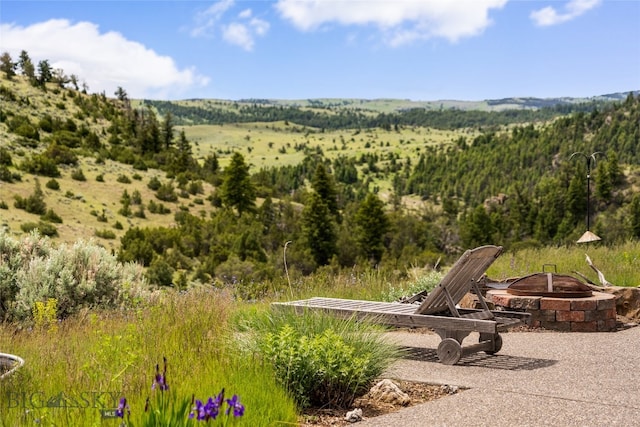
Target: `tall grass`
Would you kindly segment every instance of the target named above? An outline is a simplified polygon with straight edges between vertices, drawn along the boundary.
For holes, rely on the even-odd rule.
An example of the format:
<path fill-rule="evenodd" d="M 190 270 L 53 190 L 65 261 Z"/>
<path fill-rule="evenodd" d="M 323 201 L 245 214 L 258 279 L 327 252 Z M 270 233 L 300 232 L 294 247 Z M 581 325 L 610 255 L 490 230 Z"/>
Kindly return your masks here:
<path fill-rule="evenodd" d="M 148 305 L 129 311 L 85 312 L 61 322 L 58 328 L 21 330 L 14 325 L 0 325 L 0 344 L 2 351 L 19 355 L 26 360 L 26 365 L 8 379 L 0 382 L 0 426 L 32 425 L 36 420 L 41 425 L 86 426 L 102 425 L 100 408 L 115 409 L 121 396 L 126 396 L 131 409 L 131 422 L 142 425 L 146 398 L 153 395 L 151 388 L 156 364 L 168 359 L 167 380 L 175 395 L 189 400 L 193 394 L 198 398 L 215 395 L 224 387 L 228 395 L 237 394 L 246 408 L 242 422 L 247 425 L 277 425 L 281 423 L 295 423 L 297 415 L 294 402 L 276 382 L 270 366 L 262 364 L 254 355 L 239 352 L 228 319 L 235 306 L 225 293 L 195 290 L 184 294 L 165 293 Z M 45 408 L 44 400 L 64 394 L 68 407 L 75 401 L 85 406 L 81 408 Z"/>
<path fill-rule="evenodd" d="M 535 249 L 525 249 L 515 252 L 508 252 L 499 257 L 488 271 L 488 277 L 501 280 L 513 277 L 518 277 L 542 271 L 556 271 L 563 274 L 572 274 L 577 271 L 588 277 L 595 284 L 600 284 L 597 274 L 586 262 L 586 254 L 590 257 L 593 263 L 605 276 L 610 283 L 617 286 L 640 286 L 640 241 L 635 240 L 613 247 L 600 244 L 590 244 L 586 246 L 556 247 L 550 247 Z"/>

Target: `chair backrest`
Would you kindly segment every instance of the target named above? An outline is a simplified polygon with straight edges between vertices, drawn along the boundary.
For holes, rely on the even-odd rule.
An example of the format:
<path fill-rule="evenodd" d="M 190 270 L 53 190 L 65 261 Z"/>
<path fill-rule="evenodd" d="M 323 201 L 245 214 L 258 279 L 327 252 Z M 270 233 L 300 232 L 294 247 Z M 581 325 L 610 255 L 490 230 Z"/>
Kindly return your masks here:
<path fill-rule="evenodd" d="M 446 311 L 449 307 L 446 296 L 445 289 L 447 290 L 454 304 L 458 304 L 465 294 L 470 291 L 474 281 L 479 281 L 488 268 L 502 252 L 502 247 L 489 245 L 467 250 L 452 267 L 434 290 L 429 293 L 426 298 L 421 304 L 416 311 L 417 314 L 432 314 Z"/>

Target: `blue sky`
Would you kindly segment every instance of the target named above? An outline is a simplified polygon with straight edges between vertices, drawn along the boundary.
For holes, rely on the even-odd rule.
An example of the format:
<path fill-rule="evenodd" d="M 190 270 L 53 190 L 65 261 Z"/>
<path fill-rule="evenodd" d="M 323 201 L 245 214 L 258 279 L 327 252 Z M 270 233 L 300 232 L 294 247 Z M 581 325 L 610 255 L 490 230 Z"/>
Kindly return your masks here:
<path fill-rule="evenodd" d="M 286 0 L 258 1 L 236 0 L 204 1 L 113 0 L 58 1 L 0 0 L 0 50 L 17 58 L 21 50 L 26 50 L 35 62 L 43 59 L 86 82 L 90 92 L 104 92 L 111 97 L 119 85 L 133 98 L 170 99 L 205 98 L 231 99 L 258 98 L 283 99 L 329 98 L 395 98 L 429 101 L 445 99 L 478 100 L 511 97 L 585 97 L 640 89 L 640 0 L 552 0 Z"/>

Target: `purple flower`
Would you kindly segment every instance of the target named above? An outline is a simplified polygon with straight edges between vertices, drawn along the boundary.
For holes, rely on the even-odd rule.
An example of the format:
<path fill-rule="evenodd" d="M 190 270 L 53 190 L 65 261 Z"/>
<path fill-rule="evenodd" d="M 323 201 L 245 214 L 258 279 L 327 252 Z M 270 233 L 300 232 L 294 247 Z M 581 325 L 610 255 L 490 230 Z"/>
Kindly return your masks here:
<path fill-rule="evenodd" d="M 166 373 L 167 367 L 166 358 L 163 358 L 164 365 L 162 375 L 160 372 L 158 363 L 156 366 L 156 374 L 154 380 L 152 384 L 152 390 L 155 390 L 157 386 L 161 391 L 165 391 L 169 389 L 166 379 Z"/>
<path fill-rule="evenodd" d="M 124 418 L 125 411 L 125 409 L 128 415 L 130 412 L 130 410 L 129 406 L 125 397 L 122 397 L 119 402 L 118 408 L 117 408 L 115 412 L 116 416 L 120 418 Z"/>
<path fill-rule="evenodd" d="M 226 402 L 229 406 L 226 411 L 226 415 L 229 415 L 231 410 L 233 409 L 233 413 L 234 417 L 239 417 L 243 415 L 245 409 L 243 405 L 239 402 L 239 400 L 238 396 L 234 394 L 232 398 L 231 399 L 227 399 Z"/>
<path fill-rule="evenodd" d="M 219 405 L 216 400 L 210 397 L 205 404 L 200 400 L 195 400 L 195 406 L 192 410 L 189 416 L 190 420 L 194 418 L 199 421 L 207 421 L 211 419 L 215 419 L 219 413 Z"/>
<path fill-rule="evenodd" d="M 211 419 L 216 419 L 220 412 L 220 409 L 224 401 L 224 388 L 215 398 L 211 397 L 210 396 L 204 404 L 201 400 L 195 400 L 195 405 L 189 415 L 189 419 L 195 419 L 199 421 L 207 421 Z M 234 396 L 236 402 L 238 398 Z M 242 406 L 242 412 L 244 409 Z M 235 416 L 235 409 L 234 414 Z"/>

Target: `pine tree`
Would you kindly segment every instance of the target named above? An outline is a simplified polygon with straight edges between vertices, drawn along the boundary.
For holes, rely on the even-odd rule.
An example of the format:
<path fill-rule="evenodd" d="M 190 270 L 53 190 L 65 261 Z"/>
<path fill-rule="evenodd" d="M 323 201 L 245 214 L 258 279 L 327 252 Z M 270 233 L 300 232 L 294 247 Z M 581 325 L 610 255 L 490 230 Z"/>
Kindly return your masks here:
<path fill-rule="evenodd" d="M 493 237 L 494 227 L 492 223 L 491 218 L 483 205 L 478 205 L 476 208 L 469 212 L 465 213 L 461 221 L 460 230 L 461 239 L 466 247 L 475 247 L 493 243 Z"/>
<path fill-rule="evenodd" d="M 319 163 L 316 169 L 312 182 L 312 188 L 320 197 L 325 203 L 330 212 L 335 218 L 338 223 L 341 221 L 337 198 L 337 192 L 333 178 L 327 171 L 323 163 Z"/>
<path fill-rule="evenodd" d="M 635 239 L 640 239 L 640 195 L 636 194 L 633 198 L 630 205 L 630 216 L 629 214 L 630 219 L 632 235 Z"/>
<path fill-rule="evenodd" d="M 224 176 L 222 185 L 220 189 L 220 194 L 223 204 L 230 208 L 235 208 L 239 217 L 245 212 L 252 212 L 255 208 L 255 189 L 250 179 L 249 168 L 246 164 L 243 156 L 239 153 L 235 151 L 230 163 L 224 170 Z"/>
<path fill-rule="evenodd" d="M 0 57 L 0 71 L 4 72 L 7 79 L 10 80 L 16 75 L 16 68 L 17 64 L 13 62 L 12 58 L 8 52 L 4 52 Z"/>
<path fill-rule="evenodd" d="M 390 223 L 384 211 L 384 204 L 374 193 L 368 193 L 356 212 L 354 220 L 356 225 L 356 237 L 360 251 L 375 265 L 379 263 L 385 250 L 384 240 L 386 234 L 390 228 Z"/>
<path fill-rule="evenodd" d="M 21 71 L 21 74 L 27 77 L 31 80 L 35 79 L 35 68 L 28 53 L 24 50 L 22 50 L 19 57 L 18 64 Z"/>
<path fill-rule="evenodd" d="M 303 229 L 307 244 L 310 249 L 315 261 L 319 265 L 326 265 L 336 252 L 337 233 L 333 215 L 324 199 L 317 192 L 311 192 L 308 198 L 308 201 L 302 213 Z"/>
<path fill-rule="evenodd" d="M 162 123 L 161 136 L 162 143 L 165 149 L 169 149 L 173 143 L 174 134 L 173 123 L 173 117 L 171 113 L 167 112 Z"/>

